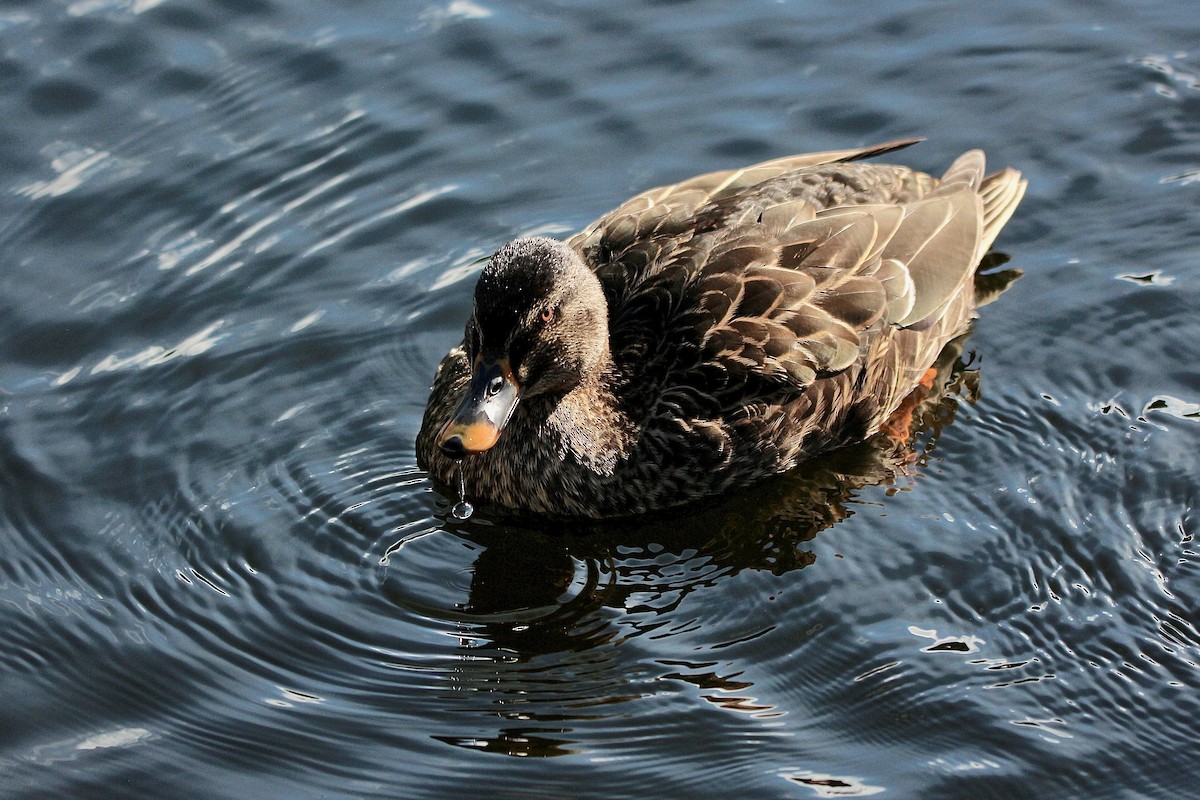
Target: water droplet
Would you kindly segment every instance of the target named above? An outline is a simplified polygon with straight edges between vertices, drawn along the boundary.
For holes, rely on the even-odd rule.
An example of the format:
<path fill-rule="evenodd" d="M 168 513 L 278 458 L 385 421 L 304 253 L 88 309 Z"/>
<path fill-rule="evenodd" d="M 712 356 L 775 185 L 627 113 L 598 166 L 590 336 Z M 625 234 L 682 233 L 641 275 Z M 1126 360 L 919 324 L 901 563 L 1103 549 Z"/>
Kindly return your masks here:
<path fill-rule="evenodd" d="M 459 520 L 466 520 L 470 518 L 474 512 L 474 508 L 472 504 L 466 500 L 465 493 L 465 478 L 462 466 L 462 462 L 460 461 L 457 469 L 459 481 L 459 502 L 454 505 L 452 509 L 452 515 Z"/>

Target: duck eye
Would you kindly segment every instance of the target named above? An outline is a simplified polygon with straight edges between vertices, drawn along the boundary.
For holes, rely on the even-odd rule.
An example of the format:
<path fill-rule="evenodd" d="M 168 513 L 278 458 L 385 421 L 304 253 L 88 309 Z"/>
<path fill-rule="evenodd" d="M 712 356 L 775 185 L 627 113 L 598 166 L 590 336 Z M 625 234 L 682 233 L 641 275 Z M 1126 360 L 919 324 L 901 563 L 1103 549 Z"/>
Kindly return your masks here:
<path fill-rule="evenodd" d="M 555 309 L 551 307 L 547 307 L 542 310 L 540 316 L 543 321 L 547 323 L 554 319 L 555 313 Z"/>

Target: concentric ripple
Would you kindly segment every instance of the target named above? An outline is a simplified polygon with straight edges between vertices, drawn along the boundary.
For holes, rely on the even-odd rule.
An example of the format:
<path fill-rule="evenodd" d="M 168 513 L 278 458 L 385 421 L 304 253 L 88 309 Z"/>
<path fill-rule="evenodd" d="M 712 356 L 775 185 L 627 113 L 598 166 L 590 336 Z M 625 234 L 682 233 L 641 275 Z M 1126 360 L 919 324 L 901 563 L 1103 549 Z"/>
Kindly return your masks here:
<path fill-rule="evenodd" d="M 82 0 L 7 4 L 0 12 L 0 206 L 0 784 L 5 798 L 660 797 L 1180 798 L 1194 795 L 1200 772 L 1193 754 L 1200 682 L 1200 559 L 1197 555 L 1200 373 L 1195 364 L 1200 130 L 1199 35 L 1191 9 L 1170 3 L 946 5 L 903 2 L 852 14 L 810 3 L 626 2 L 537 6 L 472 1 L 334 4 L 263 0 Z M 569 233 L 642 188 L 751 160 L 914 135 L 930 137 L 904 159 L 934 171 L 971 146 L 1030 177 L 1030 192 L 999 242 L 1025 276 L 984 310 L 961 354 L 956 390 L 924 410 L 910 451 L 868 442 L 721 501 L 654 518 L 600 525 L 536 523 L 481 508 L 465 522 L 416 466 L 413 444 L 435 364 L 461 336 L 474 275 L 499 242 L 524 232 Z"/>

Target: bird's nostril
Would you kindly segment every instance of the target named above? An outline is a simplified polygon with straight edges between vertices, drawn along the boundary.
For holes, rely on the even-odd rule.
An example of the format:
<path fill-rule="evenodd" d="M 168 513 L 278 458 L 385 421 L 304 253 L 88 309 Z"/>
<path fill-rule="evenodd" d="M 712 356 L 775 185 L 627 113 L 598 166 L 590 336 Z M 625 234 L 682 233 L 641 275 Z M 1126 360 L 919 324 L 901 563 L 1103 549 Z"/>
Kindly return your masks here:
<path fill-rule="evenodd" d="M 458 459 L 466 456 L 466 450 L 461 436 L 457 435 L 453 435 L 439 442 L 439 446 L 443 453 L 452 458 Z"/>

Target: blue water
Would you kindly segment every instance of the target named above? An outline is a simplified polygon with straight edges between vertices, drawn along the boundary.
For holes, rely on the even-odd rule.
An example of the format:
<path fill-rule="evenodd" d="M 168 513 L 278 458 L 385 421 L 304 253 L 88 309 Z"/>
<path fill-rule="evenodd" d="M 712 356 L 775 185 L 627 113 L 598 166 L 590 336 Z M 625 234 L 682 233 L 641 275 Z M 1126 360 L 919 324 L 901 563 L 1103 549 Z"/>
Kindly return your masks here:
<path fill-rule="evenodd" d="M 812 798 L 1180 798 L 1200 795 L 1200 568 L 1196 476 L 1200 471 L 1200 19 L 1188 2 L 839 3 L 793 2 L 424 3 L 243 0 L 79 0 L 0 4 L 0 795 L 6 798 Z M 415 466 L 413 442 L 436 361 L 461 335 L 480 258 L 520 233 L 568 234 L 645 187 L 793 152 L 854 146 L 913 135 L 929 140 L 893 158 L 936 173 L 971 146 L 1030 178 L 1029 194 L 996 246 L 1027 274 L 981 315 L 953 391 L 926 414 L 912 454 L 895 460 L 868 444 L 710 509 L 599 528 L 520 526 L 479 513 L 463 524 Z"/>

